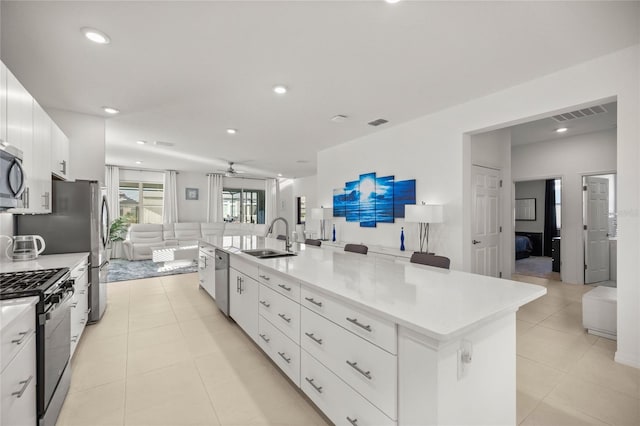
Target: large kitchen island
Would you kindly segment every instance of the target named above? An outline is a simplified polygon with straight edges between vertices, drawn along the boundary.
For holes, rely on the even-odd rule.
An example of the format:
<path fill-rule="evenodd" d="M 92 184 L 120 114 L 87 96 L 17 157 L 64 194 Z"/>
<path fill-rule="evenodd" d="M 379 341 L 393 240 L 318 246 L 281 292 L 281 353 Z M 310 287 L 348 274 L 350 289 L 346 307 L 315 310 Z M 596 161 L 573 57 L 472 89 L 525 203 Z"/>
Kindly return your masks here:
<path fill-rule="evenodd" d="M 336 424 L 375 425 L 479 424 L 504 425 L 516 423 L 516 312 L 519 307 L 546 294 L 544 287 L 461 272 L 428 267 L 390 258 L 347 253 L 336 249 L 294 244 L 295 256 L 262 259 L 246 254 L 245 250 L 267 249 L 284 250 L 284 241 L 254 236 L 205 237 L 200 243 L 203 248 L 216 248 L 229 253 L 229 287 L 230 315 L 295 384 Z"/>

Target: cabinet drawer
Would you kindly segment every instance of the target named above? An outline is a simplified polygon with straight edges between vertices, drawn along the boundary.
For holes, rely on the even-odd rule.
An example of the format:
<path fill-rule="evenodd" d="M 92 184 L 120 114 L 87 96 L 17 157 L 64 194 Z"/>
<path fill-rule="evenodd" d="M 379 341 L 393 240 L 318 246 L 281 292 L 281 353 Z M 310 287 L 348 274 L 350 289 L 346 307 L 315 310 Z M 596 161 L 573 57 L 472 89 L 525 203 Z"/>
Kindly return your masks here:
<path fill-rule="evenodd" d="M 230 267 L 235 269 L 240 272 L 241 272 L 250 277 L 258 281 L 258 277 L 259 275 L 258 270 L 258 266 L 248 261 L 241 258 L 237 255 L 231 255 L 229 261 Z"/>
<path fill-rule="evenodd" d="M 301 388 L 334 424 L 348 426 L 355 425 L 359 426 L 372 425 L 396 425 L 394 421 L 390 419 L 377 408 L 351 388 L 338 377 L 305 351 L 301 350 Z"/>
<path fill-rule="evenodd" d="M 4 323 L 1 328 L 0 339 L 1 339 L 0 346 L 1 353 L 0 362 L 0 372 L 4 371 L 7 366 L 11 361 L 25 345 L 31 335 L 35 333 L 36 316 L 35 315 L 35 304 L 25 308 L 23 304 L 21 306 L 20 301 L 24 302 L 25 299 L 17 299 L 14 301 L 7 301 L 2 308 L 2 316 L 0 322 Z M 14 318 L 11 322 L 5 322 L 10 314 L 9 310 L 18 310 L 22 310 L 18 317 Z"/>
<path fill-rule="evenodd" d="M 300 299 L 300 285 L 298 282 L 292 281 L 276 273 L 268 271 L 263 268 L 259 268 L 259 281 L 294 301 L 299 303 Z"/>
<path fill-rule="evenodd" d="M 88 299 L 85 294 L 84 296 L 80 295 L 81 296 L 76 295 L 72 301 L 71 306 L 70 329 L 70 354 L 72 357 L 82 335 L 88 320 L 89 313 L 88 304 Z"/>
<path fill-rule="evenodd" d="M 209 245 L 201 244 L 199 248 L 199 249 L 201 255 L 205 254 L 206 255 L 215 256 L 215 248 Z"/>
<path fill-rule="evenodd" d="M 397 357 L 391 354 L 307 309 L 301 308 L 301 347 L 340 377 L 348 384 L 392 419 L 397 419 Z"/>
<path fill-rule="evenodd" d="M 380 347 L 393 354 L 397 354 L 397 335 L 395 323 L 378 318 L 357 308 L 344 303 L 303 286 L 301 287 L 301 304 L 309 309 L 330 320 L 355 334 L 362 337 Z"/>
<path fill-rule="evenodd" d="M 260 315 L 259 320 L 259 333 L 258 342 L 261 347 L 288 377 L 299 387 L 300 385 L 300 347 L 281 332 L 266 319 Z"/>
<path fill-rule="evenodd" d="M 8 365 L 0 377 L 1 411 L 0 424 L 5 425 L 37 425 L 36 400 L 36 339 L 32 333 L 23 344 L 19 353 Z"/>
<path fill-rule="evenodd" d="M 281 331 L 285 334 L 292 340 L 298 344 L 300 340 L 300 305 L 265 286 L 264 284 L 260 284 L 259 301 L 259 308 L 260 314 L 267 319 Z"/>

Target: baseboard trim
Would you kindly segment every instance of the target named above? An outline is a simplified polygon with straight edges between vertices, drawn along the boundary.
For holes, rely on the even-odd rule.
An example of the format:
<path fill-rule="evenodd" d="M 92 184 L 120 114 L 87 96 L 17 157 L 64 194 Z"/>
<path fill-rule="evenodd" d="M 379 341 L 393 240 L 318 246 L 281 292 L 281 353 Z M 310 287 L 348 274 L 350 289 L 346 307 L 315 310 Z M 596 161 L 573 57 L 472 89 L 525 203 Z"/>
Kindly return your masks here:
<path fill-rule="evenodd" d="M 614 359 L 616 362 L 636 368 L 640 369 L 640 359 L 637 355 L 622 353 L 620 351 L 616 351 Z"/>

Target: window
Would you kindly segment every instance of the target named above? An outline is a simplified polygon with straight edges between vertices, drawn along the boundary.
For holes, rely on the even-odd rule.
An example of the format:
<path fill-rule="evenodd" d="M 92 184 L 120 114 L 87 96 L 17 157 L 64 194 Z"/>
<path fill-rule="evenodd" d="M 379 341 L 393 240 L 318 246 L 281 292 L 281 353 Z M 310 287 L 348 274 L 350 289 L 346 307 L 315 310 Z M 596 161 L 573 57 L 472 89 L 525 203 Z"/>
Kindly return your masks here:
<path fill-rule="evenodd" d="M 163 205 L 163 184 L 159 183 L 136 182 L 128 181 L 121 181 L 119 193 L 120 203 L 120 215 L 128 220 L 129 223 L 148 223 L 159 224 L 163 223 L 162 213 Z"/>
<path fill-rule="evenodd" d="M 265 218 L 265 190 L 259 190 L 241 189 L 223 188 L 223 210 L 224 220 L 228 222 L 253 223 L 264 224 Z"/>
<path fill-rule="evenodd" d="M 302 197 L 297 197 L 297 224 L 305 224 L 306 222 L 306 197 L 304 196 L 300 196 Z"/>

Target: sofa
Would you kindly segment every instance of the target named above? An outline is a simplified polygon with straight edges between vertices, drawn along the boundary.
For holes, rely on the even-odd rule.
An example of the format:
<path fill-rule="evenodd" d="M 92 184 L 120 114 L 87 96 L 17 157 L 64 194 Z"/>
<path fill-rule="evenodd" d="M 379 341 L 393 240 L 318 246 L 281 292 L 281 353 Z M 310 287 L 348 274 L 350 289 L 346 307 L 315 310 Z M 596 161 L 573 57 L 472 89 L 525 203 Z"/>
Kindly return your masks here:
<path fill-rule="evenodd" d="M 197 244 L 198 239 L 214 236 L 239 235 L 264 235 L 266 231 L 266 226 L 261 224 L 214 222 L 216 223 L 180 222 L 167 224 L 131 224 L 127 236 L 123 244 L 125 255 L 128 260 L 137 260 L 152 259 L 152 248 L 183 246 Z"/>

